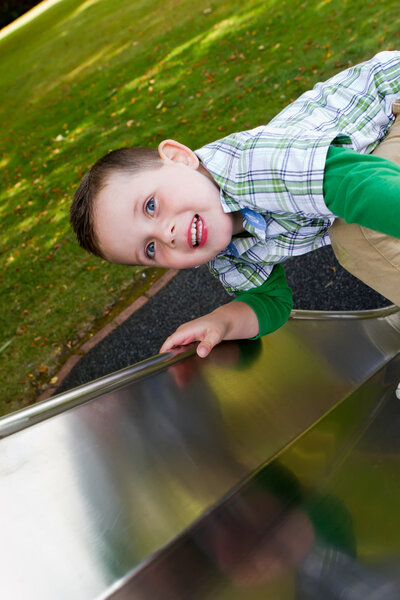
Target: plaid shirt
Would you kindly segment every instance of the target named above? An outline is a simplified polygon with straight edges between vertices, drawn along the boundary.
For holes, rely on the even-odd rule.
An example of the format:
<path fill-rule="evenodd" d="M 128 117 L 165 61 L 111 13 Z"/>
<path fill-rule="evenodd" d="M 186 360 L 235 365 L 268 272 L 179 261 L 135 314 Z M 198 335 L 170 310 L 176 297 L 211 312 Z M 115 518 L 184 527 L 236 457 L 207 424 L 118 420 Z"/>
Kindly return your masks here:
<path fill-rule="evenodd" d="M 197 150 L 197 155 L 220 188 L 220 198 L 224 212 L 242 211 L 243 225 L 248 237 L 234 237 L 228 247 L 209 262 L 210 270 L 230 293 L 247 290 L 263 284 L 268 278 L 275 264 L 283 262 L 289 257 L 305 253 L 330 243 L 328 230 L 336 217 L 325 205 L 323 194 L 323 178 L 327 152 L 331 143 L 351 148 L 361 153 L 371 153 L 393 123 L 392 102 L 400 96 L 400 52 L 381 52 L 369 61 L 348 69 L 323 83 L 319 83 L 288 106 L 267 125 L 247 131 L 232 134 Z"/>

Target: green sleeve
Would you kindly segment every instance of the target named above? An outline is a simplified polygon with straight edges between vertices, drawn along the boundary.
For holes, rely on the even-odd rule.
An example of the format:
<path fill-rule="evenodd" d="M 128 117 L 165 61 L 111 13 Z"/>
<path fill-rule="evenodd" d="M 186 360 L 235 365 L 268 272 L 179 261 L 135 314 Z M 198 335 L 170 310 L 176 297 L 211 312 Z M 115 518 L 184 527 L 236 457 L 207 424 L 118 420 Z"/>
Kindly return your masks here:
<path fill-rule="evenodd" d="M 287 284 L 284 270 L 281 264 L 274 265 L 274 267 L 268 279 L 262 285 L 243 292 L 238 293 L 233 301 L 240 301 L 249 305 L 255 311 L 259 324 L 259 334 L 253 340 L 272 332 L 282 326 L 288 320 L 293 305 L 291 288 Z"/>
<path fill-rule="evenodd" d="M 395 237 L 400 238 L 400 167 L 391 161 L 377 156 L 360 154 L 350 149 L 330 146 L 327 156 L 324 177 L 324 199 L 327 206 L 335 215 L 343 219 L 348 223 L 355 223 Z"/>

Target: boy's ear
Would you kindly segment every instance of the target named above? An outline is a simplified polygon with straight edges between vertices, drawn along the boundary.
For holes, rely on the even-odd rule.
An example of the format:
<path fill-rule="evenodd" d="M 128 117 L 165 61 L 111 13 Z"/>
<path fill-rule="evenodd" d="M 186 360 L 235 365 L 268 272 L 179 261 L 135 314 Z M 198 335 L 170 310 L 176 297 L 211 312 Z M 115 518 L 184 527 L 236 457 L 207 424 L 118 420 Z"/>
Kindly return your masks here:
<path fill-rule="evenodd" d="M 161 142 L 158 147 L 158 152 L 161 159 L 167 162 L 171 162 L 183 164 L 195 169 L 197 169 L 200 163 L 198 158 L 192 150 L 186 146 L 172 139 L 166 139 Z"/>

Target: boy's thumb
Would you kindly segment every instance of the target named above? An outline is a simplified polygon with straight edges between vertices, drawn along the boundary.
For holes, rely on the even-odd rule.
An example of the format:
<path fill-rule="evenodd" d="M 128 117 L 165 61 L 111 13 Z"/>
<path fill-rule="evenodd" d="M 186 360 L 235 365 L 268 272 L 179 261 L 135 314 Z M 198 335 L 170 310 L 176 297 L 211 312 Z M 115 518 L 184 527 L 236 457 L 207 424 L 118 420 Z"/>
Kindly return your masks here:
<path fill-rule="evenodd" d="M 197 349 L 197 354 L 202 358 L 206 357 L 209 353 L 211 349 L 207 346 L 206 346 L 202 343 L 200 343 Z"/>
<path fill-rule="evenodd" d="M 210 333 L 206 337 L 206 338 L 202 340 L 198 346 L 197 350 L 197 354 L 201 357 L 203 358 L 207 356 L 211 351 L 212 349 L 219 341 L 216 336 Z"/>

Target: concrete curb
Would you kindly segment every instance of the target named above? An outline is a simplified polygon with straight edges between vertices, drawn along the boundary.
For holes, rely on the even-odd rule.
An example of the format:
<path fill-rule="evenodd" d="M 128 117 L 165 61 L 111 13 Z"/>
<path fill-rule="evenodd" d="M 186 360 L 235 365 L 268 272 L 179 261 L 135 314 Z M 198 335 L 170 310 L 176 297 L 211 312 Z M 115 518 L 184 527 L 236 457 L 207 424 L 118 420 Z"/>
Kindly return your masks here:
<path fill-rule="evenodd" d="M 35 401 L 38 402 L 47 399 L 54 394 L 57 388 L 81 358 L 110 333 L 125 321 L 135 312 L 141 308 L 145 304 L 169 282 L 179 271 L 170 269 L 160 277 L 143 295 L 138 298 L 129 306 L 116 316 L 112 321 L 108 323 L 100 330 L 86 341 L 71 355 L 56 376 L 56 385 L 51 385 L 43 392 L 39 396 Z"/>

